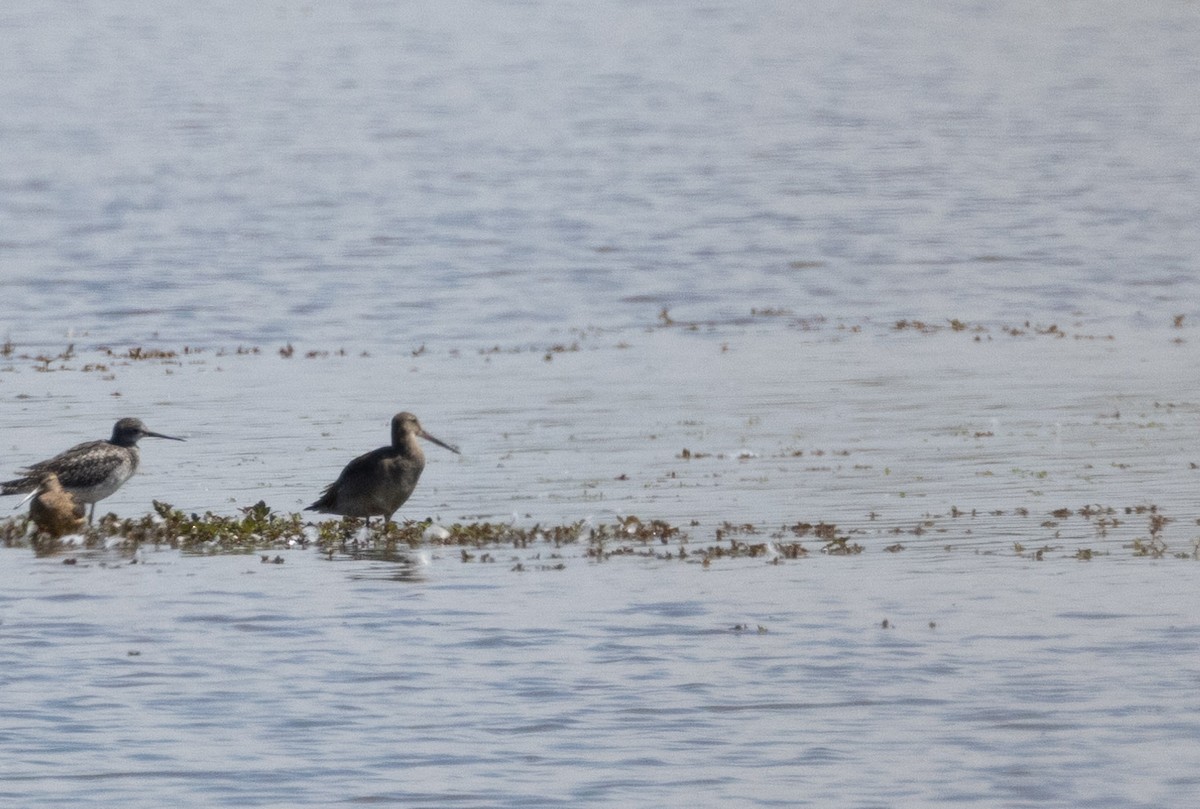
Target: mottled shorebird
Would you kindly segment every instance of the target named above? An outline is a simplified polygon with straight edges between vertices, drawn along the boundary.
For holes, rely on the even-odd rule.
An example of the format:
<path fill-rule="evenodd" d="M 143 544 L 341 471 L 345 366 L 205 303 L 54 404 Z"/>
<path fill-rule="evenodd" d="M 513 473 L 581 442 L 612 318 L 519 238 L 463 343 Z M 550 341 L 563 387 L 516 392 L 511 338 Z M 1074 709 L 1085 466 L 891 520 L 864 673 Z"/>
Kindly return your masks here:
<path fill-rule="evenodd" d="M 20 471 L 24 476 L 0 484 L 0 494 L 6 495 L 32 492 L 37 489 L 46 473 L 55 473 L 63 489 L 71 493 L 76 501 L 91 505 L 87 520 L 92 520 L 96 503 L 117 491 L 137 470 L 140 458 L 137 442 L 145 436 L 181 441 L 185 439 L 152 432 L 137 418 L 124 418 L 115 423 L 110 439 L 81 443 L 49 459 L 32 464 Z"/>
<path fill-rule="evenodd" d="M 443 442 L 424 431 L 415 415 L 402 411 L 393 417 L 391 423 L 392 444 L 358 456 L 346 465 L 336 481 L 325 488 L 320 498 L 305 509 L 325 513 L 368 518 L 381 515 L 386 523 L 414 491 L 425 464 L 425 457 L 417 438 L 423 438 L 457 454 L 458 448 Z"/>
<path fill-rule="evenodd" d="M 85 523 L 85 507 L 62 487 L 57 475 L 53 472 L 47 472 L 42 475 L 38 486 L 20 505 L 31 500 L 29 511 L 30 517 L 40 531 L 56 539 L 64 535 L 78 531 Z"/>

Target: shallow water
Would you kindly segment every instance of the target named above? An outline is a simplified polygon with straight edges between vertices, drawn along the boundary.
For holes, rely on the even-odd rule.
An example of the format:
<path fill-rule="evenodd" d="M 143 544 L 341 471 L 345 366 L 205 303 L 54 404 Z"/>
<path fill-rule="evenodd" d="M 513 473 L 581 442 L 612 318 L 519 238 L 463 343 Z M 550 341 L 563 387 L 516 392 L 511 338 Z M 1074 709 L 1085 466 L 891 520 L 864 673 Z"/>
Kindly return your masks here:
<path fill-rule="evenodd" d="M 888 326 L 796 328 L 773 324 L 692 331 L 677 326 L 580 339 L 580 349 L 546 357 L 540 352 L 304 357 L 195 353 L 164 360 L 109 361 L 97 372 L 95 354 L 52 363 L 49 373 L 30 360 L 15 360 L 0 380 L 19 393 L 10 410 L 6 452 L 13 468 L 108 431 L 110 422 L 89 412 L 100 401 L 112 415 L 143 413 L 152 429 L 186 437 L 187 444 L 143 440 L 143 472 L 103 505 L 126 516 L 142 513 L 154 498 L 188 511 L 229 513 L 262 499 L 276 511 L 296 511 L 308 504 L 352 456 L 388 441 L 388 420 L 398 401 L 419 414 L 428 431 L 463 448 L 460 457 L 429 444 L 423 483 L 398 517 L 555 523 L 629 515 L 660 518 L 708 536 L 724 522 L 774 528 L 801 520 L 831 522 L 882 536 L 957 509 L 978 514 L 958 522 L 980 536 L 1068 537 L 1104 544 L 1084 521 L 1040 529 L 1048 513 L 1063 508 L 1157 506 L 1182 524 L 1195 515 L 1192 435 L 1197 416 L 1195 348 L 1174 328 L 1089 337 L 942 330 L 928 334 Z M 1184 549 L 1197 533 L 1180 524 L 1176 537 Z M 63 431 L 48 437 L 47 423 Z"/>
<path fill-rule="evenodd" d="M 640 325 L 666 307 L 689 319 L 744 317 L 751 307 L 788 307 L 804 316 L 1050 320 L 1077 312 L 1105 322 L 1197 311 L 1200 196 L 1194 153 L 1200 118 L 1192 89 L 1200 82 L 1200 20 L 1187 3 L 1030 8 L 1018 3 L 881 10 L 874 3 L 611 3 L 437 3 L 403 11 L 386 2 L 260 8 L 234 3 L 172 6 L 80 3 L 68 15 L 37 3 L 9 3 L 0 18 L 3 69 L 0 175 L 6 331 L 20 343 L 187 343 L 291 341 L 321 348 L 415 347 L 447 339 L 473 346 L 559 339 L 575 328 Z"/>
<path fill-rule="evenodd" d="M 1177 3 L 879 9 L 875 4 L 443 3 L 405 8 L 365 2 L 281 7 L 74 4 L 70 16 L 40 4 L 8 3 L 0 14 L 0 278 L 2 469 L 12 469 L 107 432 L 125 414 L 188 443 L 143 441 L 143 470 L 102 508 L 139 517 L 158 499 L 188 512 L 230 514 L 261 500 L 282 513 L 302 509 L 353 455 L 385 442 L 390 415 L 408 408 L 462 456 L 430 446 L 423 481 L 398 518 L 605 526 L 625 514 L 671 522 L 686 538 L 597 561 L 580 546 L 495 549 L 465 559 L 458 548 L 424 547 L 398 563 L 296 550 L 237 556 L 0 549 L 0 798 L 15 805 L 770 805 L 1190 806 L 1200 765 L 1195 612 L 1198 247 L 1196 14 Z M 791 525 L 832 522 L 862 553 L 838 557 Z M 731 538 L 765 546 L 755 558 L 716 556 Z M 776 547 L 797 540 L 810 555 L 784 559 Z M 165 349 L 164 358 L 130 358 L 130 347 Z"/>
<path fill-rule="evenodd" d="M 677 562 L 568 563 L 563 570 L 513 574 L 507 559 L 488 566 L 435 557 L 411 570 L 363 562 L 330 563 L 309 552 L 291 552 L 279 566 L 250 557 L 183 558 L 171 553 L 148 554 L 139 565 L 87 555 L 74 566 L 6 553 L 4 594 L 5 798 L 31 807 L 87 798 L 105 804 L 160 806 L 164 795 L 185 795 L 195 804 L 273 806 L 349 803 L 494 805 L 635 804 L 877 805 L 920 804 L 1175 806 L 1197 786 L 1194 584 L 1192 566 L 1154 562 L 1053 565 L 1015 558 L 862 556 L 774 567 L 755 562 L 706 569 Z"/>

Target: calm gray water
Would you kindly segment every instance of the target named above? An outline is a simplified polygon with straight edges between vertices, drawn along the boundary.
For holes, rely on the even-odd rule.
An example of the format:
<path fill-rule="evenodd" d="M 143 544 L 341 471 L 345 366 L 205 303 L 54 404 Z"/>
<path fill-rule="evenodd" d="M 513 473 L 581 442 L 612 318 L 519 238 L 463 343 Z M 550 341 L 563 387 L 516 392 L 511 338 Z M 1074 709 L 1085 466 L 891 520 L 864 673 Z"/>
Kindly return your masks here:
<path fill-rule="evenodd" d="M 683 527 L 693 549 L 715 545 L 723 522 L 754 525 L 761 540 L 798 521 L 835 523 L 865 547 L 861 555 L 792 559 L 588 560 L 579 548 L 500 551 L 491 565 L 430 547 L 403 564 L 337 560 L 294 549 L 276 566 L 249 558 L 79 552 L 38 559 L 25 547 L 0 551 L 0 799 L 15 806 L 554 806 L 1191 806 L 1200 781 L 1200 622 L 1196 617 L 1199 256 L 1200 10 L 1186 2 L 1056 4 L 626 3 L 7 3 L 0 11 L 0 333 L 0 471 L 108 433 L 115 418 L 133 414 L 188 443 L 144 441 L 142 473 L 102 505 L 126 517 L 144 514 L 156 498 L 189 511 L 227 513 L 260 500 L 283 512 L 304 507 L 353 455 L 385 442 L 390 414 L 408 408 L 463 456 L 431 449 L 422 484 L 398 517 L 553 524 L 634 514 Z M 1135 556 L 1151 539 L 1149 508 L 1167 517 L 1159 559 Z M 179 352 L 166 360 L 125 360 L 133 345 Z"/>
<path fill-rule="evenodd" d="M 539 340 L 577 328 L 640 325 L 665 308 L 692 320 L 746 316 L 751 308 L 785 306 L 803 315 L 994 319 L 1083 315 L 1122 322 L 1168 307 L 1197 312 L 1200 197 L 1194 150 L 1199 135 L 1200 17 L 1190 3 L 941 4 L 674 2 L 513 2 L 245 4 L 239 3 L 7 3 L 0 15 L 0 109 L 5 329 L 18 342 L 146 343 L 281 342 L 415 347 L 434 340 L 481 344 Z"/>
<path fill-rule="evenodd" d="M 408 583 L 369 563 L 330 563 L 298 551 L 279 566 L 244 557 L 183 558 L 157 553 L 138 566 L 87 558 L 75 566 L 8 553 L 3 596 L 4 778 L 0 793 L 11 806 L 162 805 L 288 806 L 357 804 L 503 806 L 955 805 L 1184 806 L 1197 789 L 1196 643 L 1194 567 L 1171 563 L 1155 569 L 1155 596 L 1148 600 L 1137 564 L 1037 566 L 1023 560 L 944 559 L 913 564 L 886 554 L 779 568 L 758 564 L 705 571 L 675 563 L 577 565 L 552 573 L 512 574 L 508 566 L 433 562 Z"/>

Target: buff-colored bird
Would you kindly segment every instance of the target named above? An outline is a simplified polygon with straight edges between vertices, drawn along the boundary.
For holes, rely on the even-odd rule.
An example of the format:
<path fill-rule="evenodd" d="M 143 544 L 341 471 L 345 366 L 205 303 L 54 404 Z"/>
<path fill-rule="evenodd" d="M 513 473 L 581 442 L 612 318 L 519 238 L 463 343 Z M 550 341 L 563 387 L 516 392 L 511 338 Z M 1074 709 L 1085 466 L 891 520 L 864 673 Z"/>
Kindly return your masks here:
<path fill-rule="evenodd" d="M 30 516 L 40 532 L 56 539 L 64 535 L 76 532 L 84 526 L 86 509 L 82 503 L 76 501 L 70 492 L 63 488 L 55 472 L 47 472 L 41 476 L 38 486 L 30 496 Z"/>

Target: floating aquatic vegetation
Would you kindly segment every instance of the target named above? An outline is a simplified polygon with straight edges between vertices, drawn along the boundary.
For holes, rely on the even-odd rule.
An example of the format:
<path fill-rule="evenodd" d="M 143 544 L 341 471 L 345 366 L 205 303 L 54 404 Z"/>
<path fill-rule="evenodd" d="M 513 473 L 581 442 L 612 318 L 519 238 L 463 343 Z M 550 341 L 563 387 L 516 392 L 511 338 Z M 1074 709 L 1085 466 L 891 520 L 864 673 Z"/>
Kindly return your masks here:
<path fill-rule="evenodd" d="M 393 555 L 423 547 L 461 547 L 464 561 L 472 561 L 478 558 L 466 550 L 495 549 L 500 548 L 525 549 L 540 543 L 557 547 L 578 542 L 583 535 L 585 523 L 581 522 L 558 526 L 544 527 L 539 524 L 528 529 L 505 523 L 480 522 L 474 523 L 455 523 L 448 526 L 434 524 L 432 520 L 381 523 L 377 521 L 369 527 L 361 518 L 349 517 L 316 523 L 314 544 L 327 555 L 343 554 L 364 556 Z"/>
<path fill-rule="evenodd" d="M 1132 512 L 1148 514 L 1149 520 L 1149 540 L 1139 537 L 1134 539 L 1131 546 L 1134 556 L 1161 558 L 1167 554 L 1168 547 L 1162 536 L 1164 528 L 1171 521 L 1166 516 L 1158 512 L 1157 507 L 1150 506 L 1148 507 L 1132 507 Z M 1186 554 L 1176 554 L 1182 558 L 1187 558 Z M 1127 509 L 1126 513 L 1131 513 L 1131 509 Z"/>
<path fill-rule="evenodd" d="M 1152 504 L 1116 508 L 1097 505 L 1057 508 L 1045 513 L 1048 518 L 1022 528 L 1021 540 L 1012 541 L 1011 517 L 1030 517 L 1029 509 L 980 511 L 952 506 L 946 514 L 927 514 L 914 526 L 909 520 L 889 525 L 875 511 L 864 517 L 861 526 L 842 529 L 830 522 L 796 522 L 772 528 L 758 523 L 725 521 L 711 529 L 709 542 L 695 520 L 686 528 L 661 519 L 627 515 L 599 525 L 586 520 L 556 525 L 537 524 L 530 526 L 487 521 L 440 524 L 430 519 L 390 522 L 345 518 L 313 522 L 298 513 L 278 513 L 261 501 L 232 515 L 189 513 L 155 500 L 153 512 L 133 519 L 107 514 L 77 533 L 55 540 L 39 532 L 25 514 L 0 521 L 0 547 L 31 547 L 39 556 L 94 548 L 130 554 L 143 547 L 176 549 L 191 554 L 264 552 L 269 563 L 281 558 L 266 551 L 312 547 L 332 558 L 408 559 L 418 549 L 454 549 L 459 560 L 472 563 L 507 562 L 520 571 L 559 569 L 568 557 L 600 562 L 622 557 L 681 561 L 709 565 L 718 560 L 756 559 L 776 565 L 813 555 L 803 541 L 814 540 L 821 556 L 834 557 L 874 553 L 953 552 L 967 547 L 984 556 L 1002 552 L 1006 544 L 1016 555 L 1039 562 L 1053 558 L 1086 561 L 1113 554 L 1118 547 L 1139 558 L 1200 559 L 1200 539 L 1193 535 L 1171 549 L 1165 537 L 1173 520 Z M 1145 517 L 1147 529 L 1137 534 L 1120 514 Z M 949 540 L 925 538 L 927 534 L 950 534 Z M 913 536 L 913 540 L 897 541 L 899 535 Z M 990 524 L 994 539 L 985 538 Z"/>
<path fill-rule="evenodd" d="M 217 515 L 211 512 L 189 515 L 167 504 L 154 501 L 154 513 L 137 518 L 120 518 L 110 512 L 77 534 L 54 541 L 32 530 L 29 518 L 22 516 L 0 523 L 0 538 L 7 547 L 30 545 L 38 552 L 52 553 L 67 548 L 102 549 L 133 551 L 142 546 L 167 547 L 191 553 L 242 553 L 269 548 L 306 547 L 312 540 L 300 514 L 285 515 L 274 512 L 262 502 L 240 510 L 240 516 Z"/>
<path fill-rule="evenodd" d="M 1026 337 L 1051 337 L 1060 339 L 1070 336 L 1077 340 L 1116 339 L 1113 335 L 1098 335 L 1082 333 L 1069 334 L 1057 324 L 1041 325 L 1026 321 L 1019 325 L 1003 325 L 993 329 L 981 324 L 972 324 L 957 318 L 948 318 L 945 323 L 924 321 L 917 319 L 899 319 L 892 324 L 893 331 L 912 331 L 922 334 L 930 335 L 946 331 L 970 333 L 976 342 L 990 341 L 993 331 L 1015 338 Z"/>
<path fill-rule="evenodd" d="M 814 537 L 828 541 L 832 540 L 836 535 L 836 525 L 822 522 L 814 526 L 813 524 L 805 522 L 798 522 L 785 528 L 797 537 L 802 537 L 812 533 Z"/>
<path fill-rule="evenodd" d="M 836 331 L 840 340 L 843 336 L 885 331 L 923 334 L 962 334 L 978 342 L 991 341 L 1002 336 L 1033 340 L 1045 337 L 1060 339 L 1070 337 L 1076 340 L 1115 340 L 1115 336 L 1077 332 L 1082 323 L 1044 325 L 1026 321 L 1016 325 L 982 324 L 952 316 L 930 319 L 906 318 L 878 323 L 868 318 L 832 319 L 817 312 L 802 316 L 786 308 L 768 305 L 750 308 L 747 313 L 697 321 L 677 318 L 667 306 L 660 306 L 648 329 L 670 329 L 677 332 L 703 332 L 707 334 L 767 321 L 781 322 L 786 328 L 807 332 Z M 24 360 L 39 372 L 79 370 L 108 374 L 116 366 L 147 362 L 180 365 L 190 358 L 195 362 L 203 362 L 199 355 L 253 357 L 274 354 L 284 359 L 299 357 L 314 359 L 351 356 L 370 357 L 367 351 L 353 351 L 343 347 L 328 347 L 303 351 L 290 342 L 274 347 L 247 346 L 191 345 L 116 348 L 102 345 L 82 350 L 83 357 L 77 355 L 75 344 L 69 345 L 61 352 L 45 351 L 21 353 L 19 345 L 9 336 L 0 345 L 0 358 L 10 361 L 0 371 L 17 371 L 15 360 Z M 580 338 L 567 342 L 469 348 L 452 347 L 437 351 L 424 344 L 406 348 L 402 352 L 415 358 L 436 354 L 458 357 L 469 351 L 476 351 L 485 358 L 494 354 L 529 354 L 550 361 L 557 355 L 582 351 L 586 347 L 599 348 L 587 342 L 610 332 L 599 327 L 570 330 Z M 719 343 L 722 353 L 738 350 L 738 345 L 730 340 Z M 1184 328 L 1184 315 L 1175 315 L 1171 323 L 1177 331 Z M 606 347 L 617 349 L 628 348 L 629 343 L 623 339 Z M 1176 336 L 1172 342 L 1182 342 L 1182 336 Z"/>
<path fill-rule="evenodd" d="M 154 501 L 155 515 L 138 521 L 110 519 L 111 515 L 100 521 L 101 530 L 111 532 L 109 536 L 121 536 L 135 539 L 140 543 L 151 542 L 190 552 L 248 552 L 264 548 L 306 546 L 311 541 L 303 521 L 299 514 L 284 515 L 274 512 L 262 501 L 240 510 L 240 516 L 217 515 L 210 512 L 189 515 L 165 503 Z"/>
<path fill-rule="evenodd" d="M 635 556 L 665 559 L 686 559 L 690 555 L 685 546 L 689 536 L 679 528 L 661 520 L 644 521 L 636 516 L 627 516 L 619 519 L 615 525 L 604 524 L 588 527 L 586 533 L 579 537 L 585 546 L 584 557 L 597 561 L 604 561 L 614 556 Z M 677 552 L 661 550 L 662 546 L 669 545 L 673 540 L 678 543 Z"/>
<path fill-rule="evenodd" d="M 860 544 L 851 542 L 849 536 L 836 536 L 822 547 L 822 553 L 830 555 L 855 555 L 863 552 L 865 547 Z"/>
<path fill-rule="evenodd" d="M 108 348 L 107 353 L 110 357 L 118 359 L 124 359 L 133 361 L 146 360 L 173 360 L 178 358 L 178 353 L 172 350 L 152 349 L 144 349 L 138 345 L 127 350 L 124 354 L 120 354 Z"/>
<path fill-rule="evenodd" d="M 1157 558 L 1162 558 L 1166 554 L 1168 547 L 1160 537 L 1153 536 L 1149 539 L 1135 538 L 1130 546 L 1134 556 Z"/>
<path fill-rule="evenodd" d="M 544 354 L 543 358 L 546 362 L 552 360 L 555 354 L 579 352 L 580 347 L 578 342 L 574 342 L 569 345 L 561 344 L 555 344 L 547 348 Z"/>

